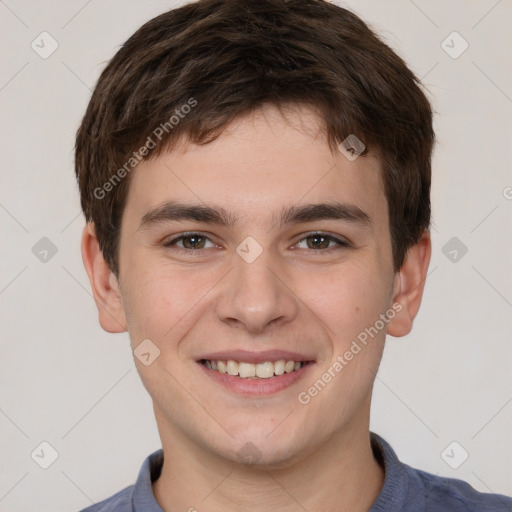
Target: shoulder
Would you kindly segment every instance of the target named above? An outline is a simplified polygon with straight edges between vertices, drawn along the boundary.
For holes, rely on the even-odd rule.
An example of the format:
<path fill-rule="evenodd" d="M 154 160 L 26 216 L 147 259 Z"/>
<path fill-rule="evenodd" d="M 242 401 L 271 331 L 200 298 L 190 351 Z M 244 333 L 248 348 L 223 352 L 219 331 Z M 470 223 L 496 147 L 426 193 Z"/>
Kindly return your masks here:
<path fill-rule="evenodd" d="M 404 512 L 512 512 L 512 498 L 502 495 L 479 492 L 463 480 L 439 476 L 410 466 L 400 461 L 391 446 L 382 438 L 375 433 L 371 433 L 371 441 L 374 455 L 384 470 L 385 474 L 383 487 L 370 512 L 389 512 L 390 510 Z"/>
<path fill-rule="evenodd" d="M 441 510 L 445 511 L 449 510 L 469 512 L 491 511 L 496 512 L 512 512 L 512 498 L 503 495 L 479 492 L 466 482 L 458 479 L 437 476 L 415 468 L 414 470 L 423 483 L 425 491 L 424 493 L 427 510 Z"/>
<path fill-rule="evenodd" d="M 132 485 L 125 488 L 109 498 L 94 504 L 80 511 L 81 512 L 134 512 L 133 503 L 133 494 L 134 486 Z"/>
<path fill-rule="evenodd" d="M 144 461 L 140 469 L 138 477 L 135 484 L 127 487 L 107 499 L 92 505 L 79 512 L 162 512 L 162 511 L 155 499 L 152 489 L 152 483 L 159 477 L 163 462 L 163 450 L 159 449 L 147 457 Z"/>

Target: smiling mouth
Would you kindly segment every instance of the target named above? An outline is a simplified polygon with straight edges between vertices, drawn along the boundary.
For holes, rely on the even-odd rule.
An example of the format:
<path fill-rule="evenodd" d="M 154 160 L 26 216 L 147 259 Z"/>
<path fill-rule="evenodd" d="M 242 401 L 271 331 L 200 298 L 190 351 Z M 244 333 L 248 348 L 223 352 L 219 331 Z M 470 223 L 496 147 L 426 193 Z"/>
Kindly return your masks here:
<path fill-rule="evenodd" d="M 255 364 L 244 362 L 239 362 L 232 360 L 214 360 L 202 359 L 198 362 L 212 371 L 239 377 L 243 379 L 268 379 L 286 374 L 295 372 L 308 365 L 313 363 L 313 361 L 301 361 L 287 360 L 267 361 Z"/>

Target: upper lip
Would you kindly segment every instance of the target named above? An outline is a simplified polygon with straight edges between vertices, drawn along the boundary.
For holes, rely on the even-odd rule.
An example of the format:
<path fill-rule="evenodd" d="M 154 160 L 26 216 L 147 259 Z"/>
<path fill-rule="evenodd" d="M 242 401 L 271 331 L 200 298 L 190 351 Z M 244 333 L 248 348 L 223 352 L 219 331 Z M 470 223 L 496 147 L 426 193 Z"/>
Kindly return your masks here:
<path fill-rule="evenodd" d="M 273 350 L 259 351 L 259 352 L 243 350 L 228 350 L 205 354 L 199 357 L 197 361 L 206 360 L 224 360 L 222 361 L 233 360 L 239 362 L 245 362 L 255 364 L 271 361 L 286 360 L 292 360 L 296 362 L 307 361 L 314 361 L 314 358 L 296 352 L 277 350 Z"/>

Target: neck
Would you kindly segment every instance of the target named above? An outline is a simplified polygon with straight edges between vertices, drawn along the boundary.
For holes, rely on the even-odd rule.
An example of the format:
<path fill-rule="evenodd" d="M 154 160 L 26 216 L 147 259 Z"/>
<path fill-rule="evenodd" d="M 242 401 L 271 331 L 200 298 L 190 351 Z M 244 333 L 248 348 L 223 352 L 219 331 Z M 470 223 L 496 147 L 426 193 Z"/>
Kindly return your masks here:
<path fill-rule="evenodd" d="M 367 512 L 377 498 L 384 481 L 384 472 L 374 457 L 370 444 L 368 426 L 366 422 L 366 428 L 349 428 L 335 434 L 319 448 L 304 456 L 291 466 L 278 468 L 243 465 L 232 462 L 200 447 L 184 434 L 177 431 L 160 432 L 164 451 L 164 462 L 160 478 L 152 485 L 155 497 L 163 510 L 169 512 L 176 510 L 193 510 L 213 512 L 230 510 L 260 512 L 274 509 L 286 512 L 302 512 L 306 510 L 322 510 L 328 512 Z"/>

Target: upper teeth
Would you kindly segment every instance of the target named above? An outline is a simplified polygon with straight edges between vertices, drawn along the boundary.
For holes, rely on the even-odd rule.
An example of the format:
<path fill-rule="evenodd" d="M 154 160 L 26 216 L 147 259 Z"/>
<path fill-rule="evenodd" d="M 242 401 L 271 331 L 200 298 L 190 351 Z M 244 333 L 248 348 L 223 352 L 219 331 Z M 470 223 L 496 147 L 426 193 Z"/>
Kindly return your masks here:
<path fill-rule="evenodd" d="M 301 368 L 303 362 L 289 360 L 267 361 L 262 363 L 254 364 L 243 362 L 239 362 L 232 360 L 205 360 L 204 363 L 207 368 L 234 376 L 239 376 L 245 378 L 254 377 L 265 378 L 269 378 L 275 375 L 282 375 L 285 373 L 290 373 Z"/>

